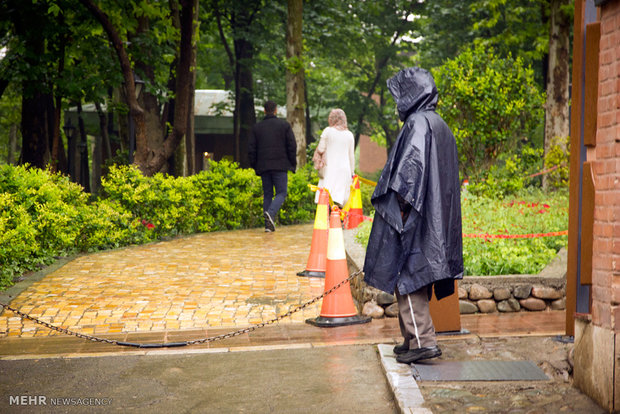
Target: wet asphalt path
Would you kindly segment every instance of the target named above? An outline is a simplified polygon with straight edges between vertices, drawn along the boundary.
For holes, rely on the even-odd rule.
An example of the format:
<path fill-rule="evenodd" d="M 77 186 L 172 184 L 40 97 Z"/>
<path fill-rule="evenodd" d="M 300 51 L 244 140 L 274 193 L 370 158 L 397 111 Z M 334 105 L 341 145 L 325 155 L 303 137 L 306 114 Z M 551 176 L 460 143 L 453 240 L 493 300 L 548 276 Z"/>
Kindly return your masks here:
<path fill-rule="evenodd" d="M 227 413 L 397 413 L 389 387 L 380 366 L 376 347 L 365 345 L 270 350 L 266 351 L 234 352 L 175 353 L 171 351 L 160 355 L 59 358 L 0 361 L 0 413 L 74 412 Z M 15 404 L 30 400 L 42 405 L 21 405 Z M 55 405 L 63 402 L 70 405 Z"/>

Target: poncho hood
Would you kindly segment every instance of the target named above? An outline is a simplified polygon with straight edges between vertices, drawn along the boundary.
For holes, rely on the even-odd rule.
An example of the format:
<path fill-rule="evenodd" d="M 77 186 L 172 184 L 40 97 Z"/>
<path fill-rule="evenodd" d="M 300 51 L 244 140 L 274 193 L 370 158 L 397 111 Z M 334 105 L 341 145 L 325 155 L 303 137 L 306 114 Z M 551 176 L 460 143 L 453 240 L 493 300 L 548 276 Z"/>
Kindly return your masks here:
<path fill-rule="evenodd" d="M 438 96 L 436 85 L 432 76 L 427 70 L 416 67 L 401 70 L 394 76 L 387 81 L 387 85 L 396 102 L 400 120 L 405 121 L 408 115 L 413 112 L 435 110 L 437 104 Z"/>

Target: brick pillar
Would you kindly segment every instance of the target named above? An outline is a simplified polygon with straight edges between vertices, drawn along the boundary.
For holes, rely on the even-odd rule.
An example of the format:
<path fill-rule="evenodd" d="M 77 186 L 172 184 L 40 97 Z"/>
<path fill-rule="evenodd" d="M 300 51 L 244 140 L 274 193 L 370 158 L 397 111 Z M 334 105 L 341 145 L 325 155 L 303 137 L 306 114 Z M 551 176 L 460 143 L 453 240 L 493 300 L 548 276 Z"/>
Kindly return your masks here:
<path fill-rule="evenodd" d="M 595 326 L 599 326 L 614 338 L 613 367 L 610 371 L 615 379 L 613 387 L 613 410 L 620 410 L 620 184 L 620 0 L 606 2 L 601 7 L 601 30 L 599 62 L 599 79 L 597 127 L 594 168 L 594 176 L 596 184 L 592 283 L 592 321 Z"/>
<path fill-rule="evenodd" d="M 596 186 L 595 198 L 592 285 L 592 321 L 594 325 L 620 333 L 620 1 L 615 0 L 604 4 L 601 8 L 601 30 L 599 62 L 599 79 L 596 145 L 593 150 L 593 173 Z"/>
<path fill-rule="evenodd" d="M 576 320 L 575 343 L 575 384 L 609 411 L 620 410 L 620 0 L 594 1 L 599 6 L 600 27 L 598 82 L 598 97 L 596 101 L 596 132 L 594 145 L 587 148 L 587 160 L 591 167 L 594 184 L 594 217 L 592 231 L 592 279 L 590 319 Z"/>

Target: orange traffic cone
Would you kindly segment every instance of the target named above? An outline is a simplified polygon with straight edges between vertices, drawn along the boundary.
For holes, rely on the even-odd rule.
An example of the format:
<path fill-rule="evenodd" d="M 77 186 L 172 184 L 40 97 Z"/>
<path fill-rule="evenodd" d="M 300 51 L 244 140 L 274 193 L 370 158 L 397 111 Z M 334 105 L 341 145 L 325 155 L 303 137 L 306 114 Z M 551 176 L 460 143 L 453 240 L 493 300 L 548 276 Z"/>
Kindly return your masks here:
<path fill-rule="evenodd" d="M 363 215 L 362 202 L 361 192 L 360 187 L 359 178 L 356 174 L 354 177 L 353 184 L 354 189 L 350 197 L 351 201 L 350 209 L 347 215 L 346 225 L 345 228 L 350 229 L 356 228 L 364 219 Z"/>
<path fill-rule="evenodd" d="M 329 202 L 329 194 L 324 188 L 319 188 L 319 199 L 316 211 L 310 252 L 306 268 L 304 271 L 297 273 L 298 276 L 325 278 L 327 251 L 328 232 Z"/>
<path fill-rule="evenodd" d="M 349 282 L 344 284 L 323 298 L 322 307 L 319 317 L 305 320 L 307 323 L 321 327 L 331 327 L 365 323 L 370 322 L 371 318 L 367 317 L 359 316 L 352 297 Z M 334 207 L 330 216 L 330 225 L 327 249 L 327 258 L 326 275 L 324 291 L 327 291 L 348 278 L 348 270 L 344 245 L 344 238 L 340 218 L 339 208 Z"/>

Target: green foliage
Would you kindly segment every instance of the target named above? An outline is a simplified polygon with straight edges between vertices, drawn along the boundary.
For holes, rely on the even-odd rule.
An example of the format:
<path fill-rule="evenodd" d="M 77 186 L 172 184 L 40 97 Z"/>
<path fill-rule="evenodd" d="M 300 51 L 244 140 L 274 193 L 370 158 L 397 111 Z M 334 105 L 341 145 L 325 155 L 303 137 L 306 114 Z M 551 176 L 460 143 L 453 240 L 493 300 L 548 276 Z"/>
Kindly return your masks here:
<path fill-rule="evenodd" d="M 362 208 L 365 215 L 367 215 L 374 211 L 371 201 L 372 195 L 374 191 L 375 187 L 361 182 L 360 185 L 361 194 L 362 202 Z"/>
<path fill-rule="evenodd" d="M 355 236 L 356 241 L 363 245 L 363 246 L 367 246 L 372 226 L 372 221 L 363 221 L 358 227 L 357 232 Z M 369 218 L 374 219 L 374 209 L 370 214 Z"/>
<path fill-rule="evenodd" d="M 316 204 L 314 203 L 315 193 L 311 191 L 307 184 L 311 183 L 316 184 L 318 181 L 318 175 L 310 162 L 303 167 L 298 169 L 294 174 L 289 172 L 288 179 L 288 195 L 280 211 L 280 223 L 285 224 L 292 224 L 308 222 L 313 220 L 316 210 Z"/>
<path fill-rule="evenodd" d="M 485 235 L 506 235 L 547 233 L 566 230 L 568 226 L 568 198 L 566 192 L 545 193 L 539 190 L 525 191 L 517 194 L 509 201 L 477 196 L 464 189 L 462 196 L 463 234 L 468 235 L 480 234 Z M 477 238 L 471 237 L 463 237 L 463 252 L 466 275 L 537 274 L 555 257 L 558 250 L 567 245 L 567 236 L 524 238 L 505 238 L 497 237 Z M 362 223 L 358 232 L 357 239 L 363 246 L 367 245 L 371 227 L 371 223 Z"/>
<path fill-rule="evenodd" d="M 9 196 L 15 205 L 23 207 L 23 212 L 30 216 L 31 222 L 35 229 L 38 255 L 44 256 L 73 251 L 74 247 L 73 243 L 80 230 L 76 223 L 76 219 L 79 214 L 78 206 L 86 204 L 87 196 L 78 185 L 69 181 L 67 177 L 57 174 L 51 174 L 45 171 L 33 168 L 29 169 L 25 166 L 14 167 L 5 165 L 0 167 L 0 192 Z"/>
<path fill-rule="evenodd" d="M 21 146 L 21 139 L 19 126 L 21 121 L 21 98 L 17 90 L 16 85 L 9 85 L 0 98 L 0 162 L 11 163 L 15 163 L 19 156 L 19 150 Z M 10 134 L 15 132 L 15 147 L 11 149 Z M 13 153 L 9 154 L 13 149 Z"/>
<path fill-rule="evenodd" d="M 95 202 L 80 209 L 80 215 L 77 219 L 82 227 L 79 235 L 75 241 L 77 249 L 84 252 L 89 252 L 120 247 L 130 244 L 137 244 L 146 242 L 152 239 L 149 232 L 145 230 L 141 222 L 132 216 L 131 213 L 121 207 L 119 203 L 113 200 L 102 199 Z"/>
<path fill-rule="evenodd" d="M 547 173 L 547 185 L 549 190 L 564 189 L 568 189 L 569 177 L 569 151 L 563 149 L 567 147 L 569 137 L 560 138 L 556 137 L 552 142 L 550 147 L 544 159 L 546 168 L 553 170 Z"/>
<path fill-rule="evenodd" d="M 420 62 L 423 67 L 432 68 L 439 66 L 469 47 L 476 44 L 497 50 L 500 56 L 504 57 L 510 55 L 522 58 L 525 64 L 535 68 L 535 76 L 538 84 L 543 88 L 542 60 L 548 48 L 549 29 L 548 24 L 550 7 L 549 2 L 526 0 L 474 0 L 465 2 L 460 0 L 436 0 L 425 3 L 420 15 L 421 32 L 424 37 L 420 44 Z"/>
<path fill-rule="evenodd" d="M 156 173 L 153 177 L 144 177 L 135 166 L 122 166 L 112 167 L 108 175 L 102 181 L 103 196 L 108 199 L 115 200 L 148 228 L 153 239 L 197 232 L 253 227 L 262 222 L 262 193 L 260 179 L 250 169 L 240 169 L 236 164 L 225 161 L 211 162 L 211 169 L 189 177 L 174 177 Z"/>
<path fill-rule="evenodd" d="M 5 285 L 11 281 L 13 277 L 25 269 L 34 270 L 37 265 L 49 263 L 54 256 L 74 252 L 74 241 L 80 230 L 76 219 L 79 214 L 79 206 L 85 205 L 87 198 L 80 187 L 61 175 L 54 175 L 35 168 L 29 169 L 25 166 L 0 165 L 0 286 Z"/>
<path fill-rule="evenodd" d="M 543 149 L 535 149 L 525 145 L 518 154 L 501 154 L 497 163 L 489 168 L 489 169 L 474 177 L 470 177 L 469 181 L 468 190 L 474 195 L 491 198 L 502 199 L 508 196 L 514 195 L 529 186 L 534 187 L 539 186 L 540 182 L 540 176 L 536 179 L 530 178 L 530 175 L 539 172 L 542 166 L 541 160 Z"/>
<path fill-rule="evenodd" d="M 522 193 L 520 197 L 508 202 L 475 196 L 464 192 L 462 197 L 463 227 L 463 234 L 531 234 L 546 233 L 566 230 L 568 226 L 568 201 L 565 193 L 544 193 L 539 191 L 531 193 Z M 464 255 L 466 274 L 473 275 L 516 274 L 534 274 L 539 272 L 553 259 L 560 248 L 566 246 L 567 236 L 516 239 L 476 238 L 464 237 Z"/>
<path fill-rule="evenodd" d="M 204 171 L 197 175 L 192 177 L 193 185 L 199 189 L 198 198 L 195 202 L 199 204 L 199 211 L 197 211 L 198 221 L 202 227 L 196 230 L 203 231 L 209 231 L 255 227 L 263 224 L 262 211 L 262 188 L 260 178 L 256 176 L 251 169 L 240 169 L 238 164 L 223 160 L 219 162 L 211 162 L 211 171 Z"/>
<path fill-rule="evenodd" d="M 476 176 L 493 166 L 502 152 L 510 153 L 516 150 L 520 144 L 529 140 L 543 119 L 543 110 L 544 96 L 538 89 L 534 82 L 532 70 L 523 66 L 522 59 L 499 58 L 492 52 L 479 46 L 474 49 L 468 49 L 433 72 L 439 93 L 438 111 L 451 128 L 455 136 L 459 150 L 461 172 L 465 177 Z"/>

